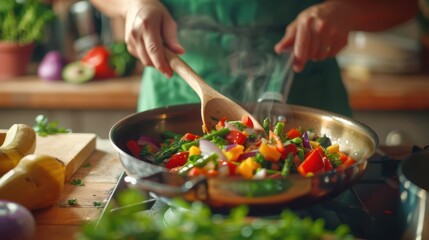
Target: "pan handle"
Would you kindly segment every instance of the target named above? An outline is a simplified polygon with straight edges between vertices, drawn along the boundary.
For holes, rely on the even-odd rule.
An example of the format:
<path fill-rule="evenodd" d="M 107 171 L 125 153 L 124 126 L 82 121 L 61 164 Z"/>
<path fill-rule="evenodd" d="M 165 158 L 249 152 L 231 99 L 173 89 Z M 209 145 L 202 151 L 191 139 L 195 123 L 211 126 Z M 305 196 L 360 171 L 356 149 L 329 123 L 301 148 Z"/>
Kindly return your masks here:
<path fill-rule="evenodd" d="M 144 177 L 132 176 L 126 176 L 124 179 L 128 186 L 142 190 L 148 192 L 154 193 L 160 196 L 172 198 L 173 197 L 177 197 L 189 194 L 193 194 L 199 200 L 205 200 L 208 198 L 207 177 L 201 175 L 197 177 L 193 178 L 189 178 L 168 172 L 162 171 L 149 176 Z"/>

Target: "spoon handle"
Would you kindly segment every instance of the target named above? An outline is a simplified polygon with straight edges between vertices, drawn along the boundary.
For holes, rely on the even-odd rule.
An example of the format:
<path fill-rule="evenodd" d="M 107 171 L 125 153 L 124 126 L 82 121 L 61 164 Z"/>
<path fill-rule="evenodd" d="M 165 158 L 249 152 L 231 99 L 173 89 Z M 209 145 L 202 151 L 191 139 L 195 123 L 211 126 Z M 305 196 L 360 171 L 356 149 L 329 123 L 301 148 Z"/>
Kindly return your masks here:
<path fill-rule="evenodd" d="M 212 88 L 185 62 L 178 56 L 174 53 L 167 49 L 165 49 L 167 60 L 174 71 L 185 80 L 185 81 L 197 94 L 201 100 L 208 100 L 207 97 L 212 97 L 217 94 L 217 91 Z"/>

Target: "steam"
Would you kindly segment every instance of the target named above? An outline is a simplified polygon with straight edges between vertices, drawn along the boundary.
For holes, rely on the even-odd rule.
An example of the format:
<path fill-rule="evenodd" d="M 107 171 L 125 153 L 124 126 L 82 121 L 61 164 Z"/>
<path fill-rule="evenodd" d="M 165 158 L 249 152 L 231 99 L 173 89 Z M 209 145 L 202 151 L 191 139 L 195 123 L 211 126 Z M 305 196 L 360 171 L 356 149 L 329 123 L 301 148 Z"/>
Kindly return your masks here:
<path fill-rule="evenodd" d="M 260 27 L 227 27 L 218 23 L 211 16 L 189 16 L 183 17 L 178 20 L 178 25 L 180 40 L 188 50 L 198 46 L 210 61 L 215 61 L 217 70 L 227 76 L 231 76 L 231 81 L 225 84 L 223 80 L 212 82 L 211 85 L 223 94 L 237 102 L 247 106 L 261 101 L 268 102 L 272 104 L 264 104 L 264 114 L 270 113 L 275 101 L 285 103 L 285 100 L 283 96 L 285 83 L 284 80 L 287 79 L 288 71 L 286 68 L 287 56 L 276 54 L 273 49 L 275 42 L 271 39 L 267 38 L 265 34 L 269 31 Z M 219 43 L 213 43 L 213 37 L 206 41 L 207 33 L 219 38 Z M 255 108 L 254 113 L 256 117 L 262 115 L 260 108 Z M 226 47 L 229 51 L 224 52 Z"/>

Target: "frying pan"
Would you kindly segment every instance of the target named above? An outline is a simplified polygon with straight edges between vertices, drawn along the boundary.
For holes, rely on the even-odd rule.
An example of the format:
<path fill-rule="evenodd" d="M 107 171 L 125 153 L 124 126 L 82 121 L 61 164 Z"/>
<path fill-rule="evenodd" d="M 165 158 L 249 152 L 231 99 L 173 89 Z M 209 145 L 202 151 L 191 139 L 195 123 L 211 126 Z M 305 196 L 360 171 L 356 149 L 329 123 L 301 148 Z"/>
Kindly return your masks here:
<path fill-rule="evenodd" d="M 165 168 L 134 158 L 125 147 L 128 139 L 137 139 L 142 135 L 152 136 L 159 139 L 160 133 L 167 130 L 182 134 L 189 132 L 196 134 L 201 134 L 200 104 L 182 105 L 157 109 L 136 113 L 126 117 L 117 122 L 110 130 L 109 138 L 113 146 L 117 151 L 121 162 L 128 176 L 127 178 L 130 185 L 165 199 L 169 199 L 179 196 L 189 201 L 203 201 L 214 209 L 226 209 L 244 204 L 248 205 L 250 209 L 277 209 L 282 206 L 293 207 L 301 207 L 315 202 L 342 192 L 359 178 L 367 166 L 367 160 L 375 151 L 378 145 L 378 138 L 374 131 L 365 125 L 352 119 L 333 113 L 306 107 L 269 102 L 258 103 L 258 109 L 266 109 L 269 116 L 256 116 L 260 122 L 265 118 L 270 117 L 272 121 L 283 117 L 287 119 L 286 129 L 297 127 L 301 127 L 305 129 L 312 128 L 321 135 L 325 135 L 330 138 L 332 142 L 340 144 L 340 150 L 348 154 L 358 162 L 341 171 L 333 171 L 309 177 L 292 174 L 286 178 L 253 180 L 243 179 L 238 177 L 214 178 L 199 177 L 195 178 L 189 178 L 170 173 Z M 248 106 L 250 110 L 256 106 Z"/>

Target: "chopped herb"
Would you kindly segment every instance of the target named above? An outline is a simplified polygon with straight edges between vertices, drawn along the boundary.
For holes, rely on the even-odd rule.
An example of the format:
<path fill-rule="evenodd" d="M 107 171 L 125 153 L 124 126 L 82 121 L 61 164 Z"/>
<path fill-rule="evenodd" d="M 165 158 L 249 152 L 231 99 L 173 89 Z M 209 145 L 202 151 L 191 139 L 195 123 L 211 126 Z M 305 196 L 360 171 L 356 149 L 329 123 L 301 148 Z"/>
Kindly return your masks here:
<path fill-rule="evenodd" d="M 77 201 L 76 198 L 72 198 L 74 199 L 68 199 L 68 203 L 70 206 L 74 206 L 77 205 Z"/>
<path fill-rule="evenodd" d="M 228 144 L 228 142 L 225 138 L 218 136 L 214 136 L 211 141 L 212 142 L 218 146 L 218 147 L 222 148 L 223 146 Z"/>
<path fill-rule="evenodd" d="M 88 168 L 92 166 L 90 163 L 85 163 L 85 164 L 81 166 L 84 168 Z"/>
<path fill-rule="evenodd" d="M 326 153 L 327 156 L 331 164 L 334 168 L 336 168 L 341 165 L 343 164 L 341 160 L 340 159 L 340 155 L 337 153 Z"/>
<path fill-rule="evenodd" d="M 98 201 L 94 201 L 93 204 L 94 207 L 102 207 L 103 206 L 102 202 Z"/>
<path fill-rule="evenodd" d="M 35 119 L 36 123 L 37 124 L 32 127 L 39 136 L 46 136 L 59 133 L 70 133 L 72 129 L 61 128 L 63 127 L 58 127 L 58 123 L 57 121 L 53 121 L 49 122 L 47 117 L 43 115 L 38 115 Z"/>
<path fill-rule="evenodd" d="M 73 185 L 80 186 L 84 186 L 84 181 L 81 179 L 74 179 L 70 181 L 70 184 Z"/>
<path fill-rule="evenodd" d="M 243 131 L 248 127 L 246 126 L 241 122 L 237 121 L 231 121 L 230 123 L 236 127 L 241 131 Z"/>

